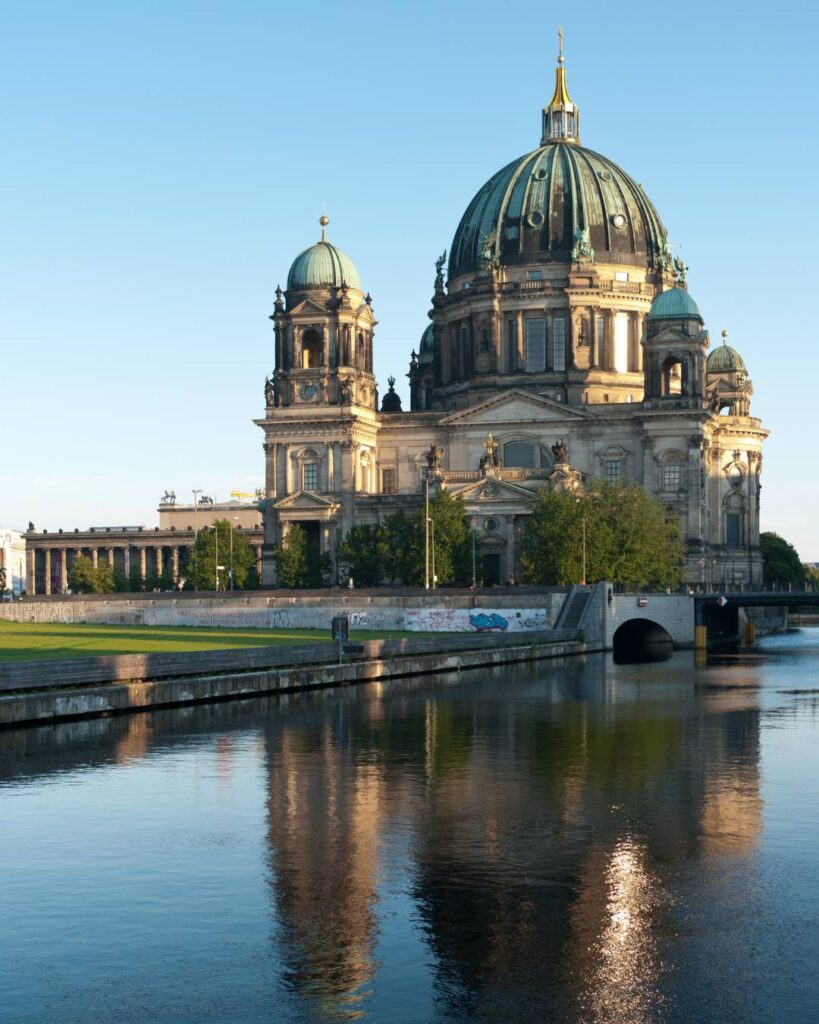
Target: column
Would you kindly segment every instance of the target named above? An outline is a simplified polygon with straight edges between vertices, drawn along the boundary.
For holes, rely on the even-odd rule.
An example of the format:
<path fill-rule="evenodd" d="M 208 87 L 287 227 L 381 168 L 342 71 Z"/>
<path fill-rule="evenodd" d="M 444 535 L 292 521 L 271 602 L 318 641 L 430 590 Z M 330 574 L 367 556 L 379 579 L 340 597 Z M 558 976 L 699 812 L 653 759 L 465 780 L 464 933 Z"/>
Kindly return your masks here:
<path fill-rule="evenodd" d="M 604 317 L 604 350 L 601 354 L 601 365 L 602 369 L 609 371 L 613 369 L 614 363 L 613 355 L 614 349 L 614 312 L 606 309 Z"/>
<path fill-rule="evenodd" d="M 44 552 L 45 587 L 44 591 L 46 595 L 51 595 L 51 549 L 47 547 Z"/>
<path fill-rule="evenodd" d="M 179 547 L 175 545 L 172 549 L 172 577 L 174 585 L 177 585 L 179 580 Z"/>
<path fill-rule="evenodd" d="M 26 593 L 33 596 L 36 592 L 36 550 L 27 544 L 26 553 Z"/>
<path fill-rule="evenodd" d="M 156 573 L 158 577 L 162 576 L 164 569 L 164 564 L 163 547 L 159 545 L 155 548 L 156 558 Z"/>
<path fill-rule="evenodd" d="M 594 369 L 597 365 L 597 323 L 600 315 L 598 309 L 591 309 L 589 319 L 590 330 L 589 349 L 589 365 L 590 369 Z"/>
<path fill-rule="evenodd" d="M 95 570 L 98 568 L 98 550 L 95 546 L 91 550 L 91 557 L 92 565 Z"/>
<path fill-rule="evenodd" d="M 517 364 L 513 370 L 525 370 L 525 354 L 524 317 L 522 311 L 518 311 L 516 317 L 517 326 L 516 351 Z"/>
<path fill-rule="evenodd" d="M 107 555 L 109 566 L 113 572 L 115 565 L 115 553 L 113 547 L 109 546 L 107 549 Z"/>
<path fill-rule="evenodd" d="M 124 547 L 124 571 L 126 578 L 130 578 L 130 554 L 131 556 L 130 545 Z"/>
<path fill-rule="evenodd" d="M 333 475 L 334 485 L 333 490 L 335 494 L 340 494 L 343 489 L 342 447 L 340 442 L 332 442 L 333 462 Z"/>
<path fill-rule="evenodd" d="M 61 569 L 60 592 L 62 594 L 66 594 L 68 590 L 68 549 L 64 548 L 61 552 Z"/>
<path fill-rule="evenodd" d="M 277 464 L 278 444 L 274 442 L 267 442 L 265 445 L 266 461 L 266 485 L 268 498 L 275 498 L 278 492 L 277 469 Z"/>
<path fill-rule="evenodd" d="M 643 361 L 643 339 L 645 320 L 643 314 L 639 313 L 635 315 L 636 317 L 637 344 L 636 344 L 637 362 L 637 371 L 642 373 L 644 368 Z"/>
<path fill-rule="evenodd" d="M 147 574 L 146 557 L 147 552 L 145 547 L 139 547 L 139 565 L 140 579 L 144 582 Z"/>
<path fill-rule="evenodd" d="M 262 545 L 255 545 L 256 569 L 259 581 L 261 582 L 262 576 Z"/>
<path fill-rule="evenodd" d="M 285 490 L 287 494 L 293 493 L 293 479 L 294 475 L 293 470 L 293 461 L 291 457 L 291 445 L 288 445 L 283 446 L 285 462 Z"/>

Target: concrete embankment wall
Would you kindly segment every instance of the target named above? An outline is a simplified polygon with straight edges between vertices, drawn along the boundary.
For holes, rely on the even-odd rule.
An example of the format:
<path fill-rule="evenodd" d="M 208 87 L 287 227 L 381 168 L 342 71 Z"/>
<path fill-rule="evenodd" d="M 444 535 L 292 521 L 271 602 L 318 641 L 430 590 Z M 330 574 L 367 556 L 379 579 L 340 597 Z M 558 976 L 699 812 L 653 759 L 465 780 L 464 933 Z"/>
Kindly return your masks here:
<path fill-rule="evenodd" d="M 335 646 L 328 644 L 297 648 L 258 648 L 204 653 L 81 659 L 72 662 L 0 665 L 0 726 L 13 727 L 82 716 L 120 713 L 167 705 L 242 698 L 285 691 L 501 665 L 574 655 L 587 650 L 587 646 L 552 632 L 525 636 L 473 636 L 415 640 L 373 641 L 358 645 L 340 661 Z"/>
<path fill-rule="evenodd" d="M 281 595 L 249 594 L 190 595 L 82 596 L 63 598 L 36 598 L 0 605 L 0 619 L 34 623 L 73 623 L 160 626 L 329 629 L 333 617 L 341 612 L 349 616 L 351 628 L 400 631 L 467 632 L 480 628 L 493 628 L 501 632 L 533 631 L 552 628 L 565 601 L 566 590 L 523 593 L 512 590 L 486 594 L 445 594 L 439 591 L 396 595 L 369 595 L 340 591 Z"/>

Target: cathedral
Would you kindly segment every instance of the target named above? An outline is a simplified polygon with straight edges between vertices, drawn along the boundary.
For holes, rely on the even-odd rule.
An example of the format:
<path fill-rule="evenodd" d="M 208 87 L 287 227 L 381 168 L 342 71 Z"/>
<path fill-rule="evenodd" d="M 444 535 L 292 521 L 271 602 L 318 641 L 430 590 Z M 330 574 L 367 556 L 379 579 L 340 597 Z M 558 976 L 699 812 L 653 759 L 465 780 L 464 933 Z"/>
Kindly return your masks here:
<path fill-rule="evenodd" d="M 750 413 L 751 381 L 741 356 L 723 338 L 713 348 L 697 304 L 688 290 L 685 264 L 672 256 L 668 233 L 645 191 L 622 168 L 580 142 L 580 110 L 570 99 L 562 51 L 538 147 L 507 164 L 486 182 L 467 205 L 448 252 L 438 258 L 429 321 L 409 362 L 410 411 L 404 411 L 392 376 L 380 405 L 372 358 L 377 317 L 354 261 L 327 237 L 328 218 L 321 217 L 321 239 L 295 258 L 274 307 L 275 367 L 265 386 L 264 441 L 265 465 L 263 585 L 276 585 L 275 550 L 295 522 L 305 529 L 309 542 L 332 556 L 352 525 L 420 506 L 428 489 L 442 488 L 461 498 L 478 537 L 478 578 L 487 586 L 517 578 L 519 537 L 540 488 L 579 490 L 595 479 L 614 485 L 637 482 L 661 501 L 684 542 L 684 581 L 693 584 L 736 586 L 760 582 L 759 521 L 761 446 L 768 433 Z"/>

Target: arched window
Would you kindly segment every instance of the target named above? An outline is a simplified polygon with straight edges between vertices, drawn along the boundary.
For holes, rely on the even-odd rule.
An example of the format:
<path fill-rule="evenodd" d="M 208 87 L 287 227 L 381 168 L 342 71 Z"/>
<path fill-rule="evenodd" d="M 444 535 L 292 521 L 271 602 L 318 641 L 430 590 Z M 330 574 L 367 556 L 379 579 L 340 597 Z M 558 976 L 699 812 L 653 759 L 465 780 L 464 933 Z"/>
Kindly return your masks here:
<path fill-rule="evenodd" d="M 369 454 L 366 451 L 362 453 L 360 460 L 360 491 L 364 493 L 370 493 L 371 467 Z"/>
<path fill-rule="evenodd" d="M 726 498 L 724 504 L 724 541 L 726 548 L 737 549 L 742 547 L 744 542 L 745 522 L 745 505 L 741 494 L 733 493 Z"/>
<path fill-rule="evenodd" d="M 661 367 L 661 394 L 665 397 L 679 395 L 683 394 L 683 365 L 681 360 L 677 356 L 671 355 L 666 358 Z"/>
<path fill-rule="evenodd" d="M 302 333 L 302 368 L 313 368 L 321 365 L 322 347 L 322 341 L 320 333 L 314 329 L 308 329 Z"/>
<path fill-rule="evenodd" d="M 523 441 L 510 441 L 503 445 L 503 465 L 507 468 L 518 468 L 531 469 L 535 468 L 535 449 L 533 444 Z"/>

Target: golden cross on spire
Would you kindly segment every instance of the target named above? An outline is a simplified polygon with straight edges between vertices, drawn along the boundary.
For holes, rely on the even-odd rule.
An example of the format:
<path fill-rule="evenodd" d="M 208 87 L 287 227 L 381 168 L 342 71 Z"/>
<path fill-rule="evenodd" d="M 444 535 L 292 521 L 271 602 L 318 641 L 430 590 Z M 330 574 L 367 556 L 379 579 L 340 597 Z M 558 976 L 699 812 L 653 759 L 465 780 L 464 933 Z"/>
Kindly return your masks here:
<path fill-rule="evenodd" d="M 563 28 L 564 27 L 560 26 L 557 32 L 559 44 L 558 63 L 564 63 L 563 52 L 563 39 L 564 33 Z"/>

